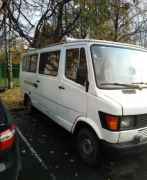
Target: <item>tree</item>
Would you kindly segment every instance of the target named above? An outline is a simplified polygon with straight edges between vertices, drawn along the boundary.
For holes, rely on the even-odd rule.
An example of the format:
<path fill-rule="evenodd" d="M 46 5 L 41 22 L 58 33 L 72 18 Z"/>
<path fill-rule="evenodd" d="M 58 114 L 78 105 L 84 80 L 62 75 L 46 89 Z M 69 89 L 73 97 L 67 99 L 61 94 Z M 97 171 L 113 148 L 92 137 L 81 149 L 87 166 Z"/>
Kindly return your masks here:
<path fill-rule="evenodd" d="M 70 21 L 69 23 L 69 21 L 65 23 L 65 13 L 70 9 L 74 10 L 74 4 L 72 0 L 39 0 L 33 0 L 31 4 L 29 0 L 9 0 L 7 1 L 3 0 L 4 4 L 1 10 L 1 17 L 0 15 L 1 22 L 0 26 L 1 30 L 4 25 L 4 19 L 6 19 L 6 22 L 8 26 L 12 29 L 23 38 L 27 40 L 29 42 L 30 46 L 36 47 L 40 47 L 42 42 L 42 35 L 45 35 L 45 38 L 47 38 L 52 42 L 60 41 L 64 35 L 69 34 L 73 29 L 76 22 L 80 15 L 80 11 L 75 11 L 71 11 L 72 15 Z M 37 22 L 32 21 L 32 18 L 29 18 L 28 15 L 34 17 L 33 12 L 35 15 L 34 11 L 38 13 L 40 17 L 38 18 Z M 48 30 L 48 33 L 45 32 Z M 68 9 L 64 8 L 67 7 Z"/>
<path fill-rule="evenodd" d="M 36 27 L 34 36 L 33 45 L 34 46 L 40 47 L 42 42 L 42 39 L 46 39 L 47 43 L 59 42 L 64 36 L 71 33 L 72 32 L 77 21 L 80 16 L 80 9 L 76 10 L 72 7 L 74 7 L 74 5 L 73 1 L 69 0 L 64 0 L 60 1 L 54 1 L 48 5 L 46 9 L 41 17 L 38 22 Z M 51 12 L 50 10 L 51 8 Z M 67 18 L 68 16 L 68 20 Z M 70 18 L 70 22 L 69 20 Z"/>
<path fill-rule="evenodd" d="M 87 0 L 81 0 L 80 3 L 81 11 L 81 15 L 79 19 L 80 29 L 78 32 L 81 32 L 81 37 L 86 37 L 87 35 L 92 38 L 110 40 L 116 41 L 129 42 L 134 40 L 133 36 L 136 36 L 139 32 L 143 31 L 143 27 L 147 22 L 145 18 L 143 18 L 146 13 L 146 10 L 142 9 L 140 6 L 141 2 L 136 0 L 137 1 L 117 0 L 91 0 L 93 1 Z M 137 19 L 141 19 L 138 22 Z"/>
<path fill-rule="evenodd" d="M 147 19 L 142 17 L 145 17 L 146 11 L 140 7 L 140 1 L 138 0 L 133 1 L 129 0 L 63 0 L 7 0 L 3 0 L 4 4 L 1 10 L 0 19 L 0 30 L 4 29 L 2 28 L 6 18 L 6 24 L 11 27 L 9 28 L 14 30 L 16 34 L 27 40 L 31 47 L 41 47 L 45 46 L 50 43 L 60 41 L 66 35 L 71 35 L 75 37 L 83 38 L 87 37 L 99 39 L 113 40 L 116 41 L 129 42 L 137 39 L 139 33 L 146 32 Z"/>

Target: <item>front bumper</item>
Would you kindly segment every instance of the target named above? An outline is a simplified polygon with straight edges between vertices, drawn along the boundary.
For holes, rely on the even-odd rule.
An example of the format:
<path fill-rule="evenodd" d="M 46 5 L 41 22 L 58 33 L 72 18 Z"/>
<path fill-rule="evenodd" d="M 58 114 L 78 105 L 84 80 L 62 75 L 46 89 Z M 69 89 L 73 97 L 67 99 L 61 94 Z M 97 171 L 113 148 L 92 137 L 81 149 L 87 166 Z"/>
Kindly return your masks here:
<path fill-rule="evenodd" d="M 107 141 L 101 141 L 101 145 L 102 151 L 105 155 L 107 157 L 110 159 L 115 159 L 119 157 L 130 156 L 132 156 L 138 154 L 145 153 L 145 150 L 147 153 L 147 141 L 137 142 L 134 141 L 122 143 L 116 143 L 116 144 L 105 142 Z"/>

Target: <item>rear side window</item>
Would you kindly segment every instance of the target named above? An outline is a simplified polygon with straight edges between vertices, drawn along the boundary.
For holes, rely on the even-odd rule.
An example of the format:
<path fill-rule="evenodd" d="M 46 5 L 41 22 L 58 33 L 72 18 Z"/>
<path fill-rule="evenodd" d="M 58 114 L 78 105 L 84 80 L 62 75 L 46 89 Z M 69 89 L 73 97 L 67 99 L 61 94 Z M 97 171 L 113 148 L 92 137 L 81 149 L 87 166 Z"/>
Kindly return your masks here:
<path fill-rule="evenodd" d="M 37 54 L 33 54 L 35 55 L 30 55 L 29 57 L 29 55 L 24 57 L 23 59 L 22 66 L 22 71 L 31 72 L 35 73 L 37 68 L 37 64 L 38 56 Z"/>
<path fill-rule="evenodd" d="M 41 74 L 52 76 L 57 76 L 58 72 L 59 64 L 60 55 L 60 51 L 52 51 L 54 52 L 50 52 L 42 53 L 40 56 L 39 72 Z"/>
<path fill-rule="evenodd" d="M 67 78 L 78 83 L 82 85 L 84 85 L 85 82 L 87 77 L 87 67 L 86 58 L 85 49 L 83 48 L 77 48 L 75 49 L 68 49 L 66 52 L 66 59 L 65 74 Z"/>
<path fill-rule="evenodd" d="M 37 67 L 37 63 L 38 55 L 31 55 L 29 58 L 30 64 L 29 68 L 29 72 L 34 72 L 35 74 Z"/>
<path fill-rule="evenodd" d="M 22 62 L 22 71 L 26 71 L 26 68 L 27 56 L 24 56 Z"/>

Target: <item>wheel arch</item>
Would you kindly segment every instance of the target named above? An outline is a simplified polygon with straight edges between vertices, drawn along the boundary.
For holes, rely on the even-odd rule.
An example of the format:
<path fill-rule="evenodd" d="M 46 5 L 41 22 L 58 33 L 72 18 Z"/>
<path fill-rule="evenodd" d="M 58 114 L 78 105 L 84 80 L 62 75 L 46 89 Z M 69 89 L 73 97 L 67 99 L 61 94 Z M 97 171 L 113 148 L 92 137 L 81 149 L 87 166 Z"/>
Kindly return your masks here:
<path fill-rule="evenodd" d="M 96 124 L 93 120 L 85 118 L 81 118 L 77 120 L 72 128 L 72 134 L 76 135 L 79 131 L 80 129 L 86 127 L 84 128 L 88 128 L 92 130 L 97 136 L 97 137 L 101 139 L 101 135 L 99 129 L 98 124 Z"/>

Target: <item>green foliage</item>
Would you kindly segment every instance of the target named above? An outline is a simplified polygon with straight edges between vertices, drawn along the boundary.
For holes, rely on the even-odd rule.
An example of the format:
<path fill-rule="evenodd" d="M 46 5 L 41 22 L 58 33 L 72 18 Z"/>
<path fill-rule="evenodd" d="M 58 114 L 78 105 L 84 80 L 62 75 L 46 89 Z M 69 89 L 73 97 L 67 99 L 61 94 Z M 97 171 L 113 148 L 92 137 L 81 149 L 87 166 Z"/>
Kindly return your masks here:
<path fill-rule="evenodd" d="M 0 52 L 0 64 L 4 63 L 5 61 L 5 53 L 2 49 Z"/>
<path fill-rule="evenodd" d="M 14 47 L 10 49 L 11 57 L 10 57 L 12 60 L 12 64 L 20 64 L 20 62 L 22 55 L 24 52 L 25 51 L 21 48 L 17 48 L 15 47 L 14 49 Z"/>
<path fill-rule="evenodd" d="M 12 30 L 18 35 L 26 39 L 30 46 L 37 48 L 41 47 L 46 46 L 50 43 L 57 42 L 61 41 L 65 35 L 73 35 L 74 37 L 81 38 L 89 37 L 90 38 L 102 39 L 128 42 L 134 38 L 132 38 L 136 34 L 136 38 L 144 40 L 144 37 L 146 37 L 147 28 L 147 11 L 145 7 L 143 7 L 145 1 L 137 0 L 32 0 L 30 3 L 30 0 L 9 0 L 3 8 L 1 12 L 1 29 L 3 32 L 5 26 L 7 32 L 9 28 Z"/>
<path fill-rule="evenodd" d="M 55 12 L 53 15 L 51 20 L 45 19 L 43 23 L 39 33 L 35 37 L 34 43 L 36 47 L 42 47 L 46 46 L 50 43 L 57 42 L 61 40 L 64 35 L 71 35 L 76 38 L 84 38 L 88 37 L 90 38 L 110 40 L 128 42 L 131 40 L 131 36 L 128 36 L 132 29 L 132 20 L 135 20 L 131 16 L 135 16 L 129 12 L 132 10 L 132 4 L 126 1 L 118 0 L 72 0 L 64 4 L 64 0 L 61 2 L 59 7 L 57 7 Z M 54 1 L 54 5 L 58 2 Z M 77 16 L 79 12 L 81 13 Z M 79 17 L 76 19 L 75 17 Z"/>
<path fill-rule="evenodd" d="M 14 47 L 16 48 L 11 48 L 10 51 L 11 56 L 12 64 L 19 64 L 21 59 L 21 57 L 24 52 L 24 50 L 20 48 L 18 48 Z M 0 52 L 0 64 L 7 64 L 5 56 L 6 58 L 5 53 L 5 52 L 6 51 L 2 50 Z"/>
<path fill-rule="evenodd" d="M 119 36 L 126 33 L 130 30 L 129 13 L 130 7 L 128 3 L 125 3 L 120 0 L 80 0 L 81 15 L 79 20 L 80 28 L 81 28 L 79 32 L 81 33 L 80 36 L 83 37 L 87 35 L 87 34 L 92 38 L 100 39 L 113 40 L 118 40 Z"/>

